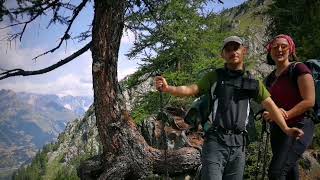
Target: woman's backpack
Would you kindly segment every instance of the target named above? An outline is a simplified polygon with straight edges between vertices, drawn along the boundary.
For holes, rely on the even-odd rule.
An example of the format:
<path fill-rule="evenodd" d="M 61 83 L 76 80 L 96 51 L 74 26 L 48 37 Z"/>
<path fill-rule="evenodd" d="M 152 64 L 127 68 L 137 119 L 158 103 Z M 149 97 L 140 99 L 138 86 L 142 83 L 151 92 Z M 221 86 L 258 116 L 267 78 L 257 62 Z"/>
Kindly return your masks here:
<path fill-rule="evenodd" d="M 314 122 L 316 124 L 320 123 L 320 60 L 312 59 L 308 60 L 303 63 L 311 70 L 314 82 L 315 88 L 315 104 L 313 108 L 313 111 L 310 112 L 310 116 L 311 115 Z M 302 62 L 294 62 L 293 65 L 290 66 L 289 72 L 289 76 L 296 82 L 296 77 L 294 77 L 294 73 L 293 72 L 296 65 L 297 64 Z"/>

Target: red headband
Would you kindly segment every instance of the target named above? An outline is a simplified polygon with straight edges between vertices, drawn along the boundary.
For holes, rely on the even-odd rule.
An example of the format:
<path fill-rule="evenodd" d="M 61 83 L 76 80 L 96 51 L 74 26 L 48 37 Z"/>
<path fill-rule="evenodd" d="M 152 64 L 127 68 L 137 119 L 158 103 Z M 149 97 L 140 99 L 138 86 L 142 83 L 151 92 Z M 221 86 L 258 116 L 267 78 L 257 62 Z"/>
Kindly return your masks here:
<path fill-rule="evenodd" d="M 275 40 L 278 38 L 283 38 L 287 40 L 290 47 L 289 49 L 289 53 L 292 54 L 296 54 L 295 44 L 293 40 L 289 35 L 281 34 L 277 36 L 272 40 L 268 43 L 266 48 L 267 48 L 268 53 L 270 53 L 271 49 L 271 45 L 274 41 Z"/>

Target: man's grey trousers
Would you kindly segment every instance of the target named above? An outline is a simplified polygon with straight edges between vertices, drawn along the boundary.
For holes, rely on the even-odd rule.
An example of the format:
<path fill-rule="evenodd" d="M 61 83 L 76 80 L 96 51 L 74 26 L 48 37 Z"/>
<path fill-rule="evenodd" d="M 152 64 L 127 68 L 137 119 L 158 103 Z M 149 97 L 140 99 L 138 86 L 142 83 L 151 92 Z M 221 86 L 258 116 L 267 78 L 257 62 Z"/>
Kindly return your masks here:
<path fill-rule="evenodd" d="M 241 146 L 227 146 L 218 142 L 217 138 L 211 136 L 205 138 L 205 141 L 202 150 L 201 160 L 202 164 L 201 175 L 201 180 L 242 180 L 243 178 L 245 163 L 245 149 Z"/>

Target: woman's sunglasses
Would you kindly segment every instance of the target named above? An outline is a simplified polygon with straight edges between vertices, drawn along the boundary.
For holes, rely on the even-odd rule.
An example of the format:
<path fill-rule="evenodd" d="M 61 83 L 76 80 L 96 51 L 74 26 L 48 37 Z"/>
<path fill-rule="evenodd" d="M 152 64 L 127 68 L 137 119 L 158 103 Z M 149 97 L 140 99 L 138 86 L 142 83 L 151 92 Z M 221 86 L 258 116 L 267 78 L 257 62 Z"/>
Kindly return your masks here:
<path fill-rule="evenodd" d="M 281 50 L 284 51 L 288 50 L 289 49 L 289 45 L 287 44 L 272 44 L 271 47 L 273 50 L 278 50 L 279 52 L 279 47 L 281 47 Z"/>

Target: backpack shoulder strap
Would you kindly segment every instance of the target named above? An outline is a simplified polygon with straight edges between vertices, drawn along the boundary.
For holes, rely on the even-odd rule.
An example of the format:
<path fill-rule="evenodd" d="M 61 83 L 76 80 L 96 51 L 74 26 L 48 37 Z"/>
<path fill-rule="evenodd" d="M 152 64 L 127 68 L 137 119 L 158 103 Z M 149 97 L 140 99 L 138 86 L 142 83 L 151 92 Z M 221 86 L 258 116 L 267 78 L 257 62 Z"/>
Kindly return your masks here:
<path fill-rule="evenodd" d="M 264 80 L 263 82 L 267 89 L 269 89 L 271 87 L 272 83 L 271 80 L 272 82 L 272 77 L 275 76 L 275 70 L 274 70 L 268 75 L 267 76 Z"/>
<path fill-rule="evenodd" d="M 296 65 L 301 63 L 303 62 L 292 62 L 289 66 L 289 76 L 292 81 L 295 82 L 297 81 L 297 77 L 294 72 L 295 70 Z"/>
<path fill-rule="evenodd" d="M 210 92 L 210 102 L 209 104 L 210 112 L 208 117 L 208 121 L 203 124 L 203 128 L 206 133 L 210 128 L 211 128 L 214 121 L 217 110 L 218 102 L 217 91 L 217 87 L 220 82 L 221 82 L 221 78 L 223 74 L 223 69 L 221 68 L 215 70 L 217 77 L 216 81 L 211 85 Z"/>
<path fill-rule="evenodd" d="M 251 72 L 247 70 L 245 73 L 246 77 L 250 79 L 254 79 L 254 77 Z"/>
<path fill-rule="evenodd" d="M 222 81 L 223 73 L 224 70 L 221 68 L 215 70 L 217 78 L 216 80 L 212 85 L 210 90 L 210 94 L 213 101 L 216 97 L 216 88 L 219 82 L 220 83 Z"/>

